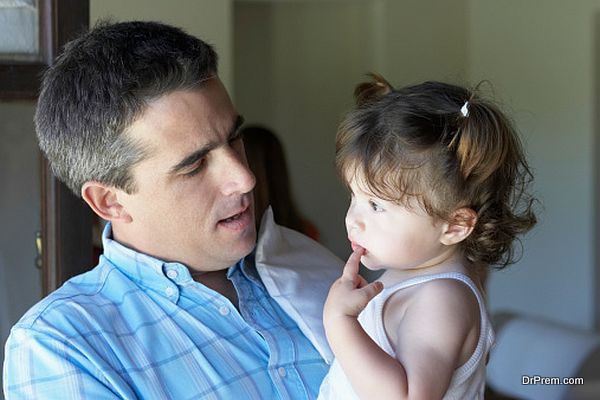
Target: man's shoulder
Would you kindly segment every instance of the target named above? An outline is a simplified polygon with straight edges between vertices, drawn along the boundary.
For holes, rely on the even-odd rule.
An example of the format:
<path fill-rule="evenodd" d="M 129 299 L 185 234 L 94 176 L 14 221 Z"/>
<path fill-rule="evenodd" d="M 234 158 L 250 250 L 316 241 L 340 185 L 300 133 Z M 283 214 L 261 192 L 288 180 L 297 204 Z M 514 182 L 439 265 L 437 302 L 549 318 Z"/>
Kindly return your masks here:
<path fill-rule="evenodd" d="M 42 325 L 53 325 L 59 322 L 57 319 L 62 320 L 86 313 L 86 310 L 97 307 L 101 302 L 96 301 L 101 297 L 104 297 L 104 290 L 106 282 L 115 268 L 100 261 L 98 265 L 89 271 L 76 276 L 67 281 L 60 287 L 42 299 L 27 311 L 14 326 L 15 329 L 40 329 Z"/>

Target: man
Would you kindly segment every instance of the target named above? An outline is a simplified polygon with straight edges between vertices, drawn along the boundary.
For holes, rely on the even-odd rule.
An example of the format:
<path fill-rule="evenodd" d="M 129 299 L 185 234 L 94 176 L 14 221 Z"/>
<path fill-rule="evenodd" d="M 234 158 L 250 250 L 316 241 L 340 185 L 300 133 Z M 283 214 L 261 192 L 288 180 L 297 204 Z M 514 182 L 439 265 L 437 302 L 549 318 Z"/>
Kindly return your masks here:
<path fill-rule="evenodd" d="M 49 398 L 240 399 L 315 398 L 327 367 L 316 349 L 267 291 L 254 264 L 255 231 L 252 192 L 256 180 L 247 167 L 243 144 L 238 131 L 242 122 L 217 75 L 217 57 L 210 46 L 176 28 L 148 21 L 99 25 L 71 43 L 45 75 L 35 119 L 39 143 L 57 175 L 101 217 L 109 222 L 103 234 L 104 253 L 94 270 L 74 278 L 31 309 L 13 329 L 6 346 L 4 389 L 7 398 Z"/>

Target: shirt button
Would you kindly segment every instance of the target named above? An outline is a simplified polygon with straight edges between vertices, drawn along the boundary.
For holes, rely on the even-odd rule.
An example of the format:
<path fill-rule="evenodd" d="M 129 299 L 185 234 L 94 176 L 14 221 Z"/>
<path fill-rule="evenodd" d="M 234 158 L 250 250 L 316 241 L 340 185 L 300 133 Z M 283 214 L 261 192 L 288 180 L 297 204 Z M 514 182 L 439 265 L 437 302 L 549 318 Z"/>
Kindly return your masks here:
<path fill-rule="evenodd" d="M 166 296 L 170 297 L 174 295 L 175 293 L 175 289 L 171 287 L 167 287 L 165 290 L 165 292 Z"/>
<path fill-rule="evenodd" d="M 285 368 L 283 367 L 279 367 L 277 370 L 278 373 L 281 378 L 285 377 L 287 373 L 286 372 Z"/>
<path fill-rule="evenodd" d="M 176 279 L 178 276 L 178 272 L 175 270 L 168 270 L 167 273 L 167 277 L 171 279 Z"/>
<path fill-rule="evenodd" d="M 219 313 L 223 316 L 224 316 L 228 315 L 230 311 L 228 307 L 224 306 L 221 306 L 219 309 Z"/>

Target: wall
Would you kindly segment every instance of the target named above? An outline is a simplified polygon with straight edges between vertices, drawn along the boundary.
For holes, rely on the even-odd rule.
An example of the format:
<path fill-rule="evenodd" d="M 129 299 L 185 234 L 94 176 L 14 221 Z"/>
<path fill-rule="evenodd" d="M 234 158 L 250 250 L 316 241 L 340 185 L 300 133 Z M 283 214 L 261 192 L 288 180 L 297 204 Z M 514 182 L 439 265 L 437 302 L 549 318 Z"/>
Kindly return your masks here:
<path fill-rule="evenodd" d="M 426 80 L 439 80 L 461 84 L 465 83 L 468 61 L 468 50 L 469 46 L 467 0 L 444 1 L 440 0 L 373 1 L 379 16 L 375 26 L 378 32 L 371 45 L 377 47 L 380 54 L 376 57 L 382 65 L 381 70 L 392 84 L 396 86 L 419 83 Z"/>
<path fill-rule="evenodd" d="M 400 85 L 424 79 L 464 80 L 466 68 L 466 1 L 442 2 L 433 0 L 425 1 L 348 0 L 348 1 L 235 2 L 234 19 L 236 106 L 249 123 L 263 123 L 273 128 L 281 138 L 287 153 L 294 195 L 302 212 L 319 227 L 323 244 L 343 258 L 350 252 L 343 222 L 347 204 L 347 195 L 334 172 L 334 143 L 336 129 L 343 113 L 353 105 L 352 93 L 355 85 L 365 78 L 364 74 L 370 71 L 382 72 L 392 83 Z"/>
<path fill-rule="evenodd" d="M 174 0 L 170 1 L 158 0 L 90 0 L 90 25 L 99 19 L 110 18 L 115 21 L 134 20 L 150 20 L 168 23 L 182 28 L 191 34 L 197 36 L 214 45 L 219 56 L 219 75 L 230 93 L 234 92 L 233 81 L 232 25 L 232 0 Z"/>
<path fill-rule="evenodd" d="M 33 125 L 34 104 L 30 102 L 8 103 L 0 102 L 0 136 L 2 140 L 0 146 L 0 207 L 0 219 L 2 226 L 0 233 L 0 361 L 4 361 L 4 343 L 11 327 L 25 311 L 41 298 L 41 275 L 34 265 L 36 255 L 35 244 L 35 232 L 40 229 L 40 163 Z"/>
<path fill-rule="evenodd" d="M 497 97 L 504 101 L 507 109 L 511 111 L 524 138 L 536 179 L 535 191 L 542 204 L 539 226 L 524 240 L 525 253 L 520 263 L 507 271 L 493 274 L 488 288 L 491 309 L 507 309 L 539 315 L 591 330 L 594 325 L 594 297 L 598 291 L 593 258 L 599 240 L 594 235 L 594 210 L 598 209 L 593 199 L 593 160 L 600 155 L 593 153 L 595 115 L 597 108 L 594 99 L 595 76 L 600 70 L 595 64 L 594 42 L 594 26 L 600 5 L 598 1 L 563 2 L 559 0 L 545 1 L 543 8 L 538 1 L 506 0 L 501 2 L 490 0 L 471 0 L 469 8 L 470 31 L 469 78 L 473 83 L 483 78 L 492 81 Z"/>
<path fill-rule="evenodd" d="M 243 2 L 235 4 L 235 62 L 236 106 L 248 123 L 262 123 L 274 129 L 281 139 L 287 154 L 293 193 L 301 212 L 318 226 L 324 244 L 338 254 L 346 252 L 343 227 L 345 192 L 335 175 L 333 164 L 335 130 L 342 113 L 350 104 L 353 85 L 369 67 L 368 34 L 369 25 L 362 16 L 368 13 L 368 5 L 358 2 L 324 2 L 259 3 Z"/>

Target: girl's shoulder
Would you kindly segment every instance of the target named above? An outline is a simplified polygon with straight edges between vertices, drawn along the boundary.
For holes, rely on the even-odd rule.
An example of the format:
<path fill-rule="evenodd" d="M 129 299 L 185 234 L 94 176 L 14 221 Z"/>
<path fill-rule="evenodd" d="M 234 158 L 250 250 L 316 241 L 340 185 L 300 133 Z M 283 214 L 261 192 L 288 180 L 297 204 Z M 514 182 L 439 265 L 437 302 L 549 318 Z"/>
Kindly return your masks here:
<path fill-rule="evenodd" d="M 434 312 L 441 309 L 448 311 L 455 309 L 457 313 L 464 311 L 471 311 L 479 317 L 480 303 L 483 299 L 479 285 L 466 275 L 461 273 L 448 273 L 431 276 L 421 276 L 407 280 L 391 287 L 387 297 L 385 309 L 393 309 L 397 307 L 407 308 L 413 307 L 425 312 Z"/>
<path fill-rule="evenodd" d="M 404 301 L 431 301 L 431 302 L 451 300 L 457 298 L 464 300 L 473 300 L 476 305 L 479 301 L 483 301 L 483 292 L 480 280 L 476 277 L 470 276 L 465 273 L 452 271 L 425 275 L 414 276 L 410 278 L 394 282 L 389 282 L 383 281 L 385 286 L 384 291 L 386 302 L 394 299 L 398 299 Z"/>
<path fill-rule="evenodd" d="M 481 335 L 483 309 L 482 298 L 476 284 L 464 274 L 439 274 L 440 276 L 418 279 L 405 287 L 395 291 L 388 297 L 383 316 L 383 328 L 394 355 L 408 370 L 421 371 L 425 368 L 437 371 L 450 379 L 455 370 L 468 362 L 475 354 Z"/>
<path fill-rule="evenodd" d="M 482 299 L 476 284 L 464 274 L 460 277 L 452 276 L 442 276 L 433 278 L 416 279 L 416 282 L 405 282 L 389 294 L 383 309 L 383 318 L 386 331 L 391 334 L 399 329 L 406 329 L 411 325 L 445 325 L 447 321 L 451 320 L 450 326 L 456 330 L 465 333 L 473 327 L 478 325 L 480 317 L 480 303 Z"/>
<path fill-rule="evenodd" d="M 478 316 L 479 312 L 478 290 L 472 280 L 452 278 L 438 278 L 425 281 L 409 288 L 410 292 L 410 305 L 417 307 L 422 311 L 428 311 L 428 307 L 433 311 L 441 309 L 448 311 L 454 309 L 458 312 L 470 309 Z"/>

